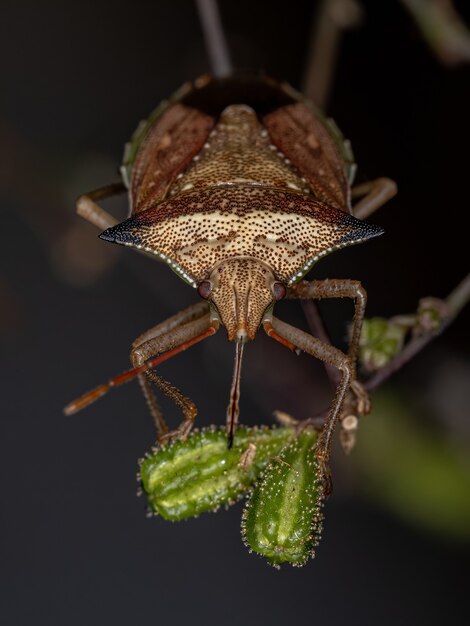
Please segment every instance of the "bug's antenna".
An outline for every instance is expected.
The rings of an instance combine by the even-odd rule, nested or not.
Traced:
[[[235,345],[236,345],[235,359],[229,405],[227,411],[227,426],[228,446],[229,450],[233,444],[235,429],[238,422],[239,412],[240,385],[241,369],[244,345],[241,341],[237,341]]]
[[[198,10],[212,73],[217,77],[222,77],[232,74],[233,68],[227,43],[224,33],[216,0],[196,0]]]

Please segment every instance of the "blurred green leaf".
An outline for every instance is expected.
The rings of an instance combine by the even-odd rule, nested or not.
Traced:
[[[468,459],[468,450],[447,438],[445,434],[423,426],[422,422],[417,420],[406,399],[397,392],[380,392],[373,395],[373,413],[361,422],[357,445],[353,456],[361,474],[362,485],[369,495],[406,521],[423,529],[465,541],[470,540],[470,463]]]

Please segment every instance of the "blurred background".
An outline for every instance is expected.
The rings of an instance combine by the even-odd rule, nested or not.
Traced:
[[[136,382],[113,392],[81,414],[66,418],[61,410],[71,399],[129,366],[129,344],[145,330],[196,300],[197,295],[165,266],[97,239],[97,230],[73,214],[76,195],[116,180],[123,147],[140,120],[182,83],[210,69],[196,7],[193,2],[136,0],[125,6],[104,0],[87,3],[4,1],[1,8],[0,189],[2,224],[0,279],[0,331],[3,411],[0,421],[1,512],[0,525],[0,622],[6,626],[169,623],[224,624],[255,623],[382,624],[441,624],[459,616],[467,604],[462,579],[468,573],[470,533],[470,347],[468,306],[448,330],[373,395],[374,413],[361,421],[357,446],[347,458],[337,446],[333,462],[334,493],[325,506],[325,532],[315,560],[299,571],[286,566],[279,572],[245,549],[239,535],[241,505],[179,524],[146,518],[146,501],[136,497],[137,461],[154,443],[153,426]],[[445,297],[468,273],[468,169],[470,76],[464,30],[457,29],[458,49],[438,49],[435,20],[425,24],[429,42],[401,1],[363,1],[350,29],[341,37],[326,109],[352,143],[358,167],[358,183],[387,175],[398,182],[399,194],[370,220],[385,227],[386,236],[326,257],[310,276],[361,279],[369,294],[368,317],[412,313],[423,296]],[[219,8],[235,67],[259,69],[300,89],[320,2],[222,2]],[[322,365],[305,355],[297,358],[261,334],[247,349],[242,384],[241,421],[272,424],[274,408],[304,419],[326,408],[332,393]],[[161,372],[197,402],[199,424],[224,423],[234,352],[222,332],[163,366]],[[320,305],[334,343],[343,346],[352,303],[333,301]],[[298,302],[282,302],[277,315],[305,329],[306,322]],[[106,201],[106,208],[124,219],[126,200]],[[470,8],[463,0],[454,4],[468,24]],[[180,419],[173,406],[162,401],[171,424]]]

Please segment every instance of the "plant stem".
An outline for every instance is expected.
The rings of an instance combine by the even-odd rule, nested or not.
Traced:
[[[455,8],[451,0],[400,0],[413,17],[424,39],[442,63],[450,66],[470,62],[470,32]]]
[[[470,300],[470,272],[447,297],[444,301],[448,311],[447,315],[443,319],[440,326],[437,330],[428,332],[417,336],[410,340],[399,354],[364,383],[365,388],[369,391],[374,390],[382,384],[394,373],[402,367],[416,355],[431,341],[445,330]]]
[[[217,77],[223,77],[232,73],[233,68],[227,43],[224,33],[216,0],[196,0],[198,10],[212,73]]]
[[[357,26],[361,19],[362,13],[360,5],[354,0],[323,0],[313,22],[303,81],[302,91],[308,98],[313,100],[320,108],[324,109],[328,99],[334,75],[339,47],[341,42],[342,31]]]
[[[311,300],[302,300],[301,305],[311,334],[327,344],[331,344],[331,340],[319,311],[317,304]],[[325,364],[325,368],[330,382],[336,389],[341,379],[341,372],[335,367],[326,363]]]

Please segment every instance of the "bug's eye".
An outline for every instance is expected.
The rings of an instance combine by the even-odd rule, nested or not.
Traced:
[[[198,285],[197,290],[201,298],[206,299],[210,296],[212,289],[212,284],[209,280],[204,280]]]
[[[278,301],[284,298],[286,294],[286,287],[280,282],[277,281],[273,283],[272,287],[272,291],[276,301]]]

